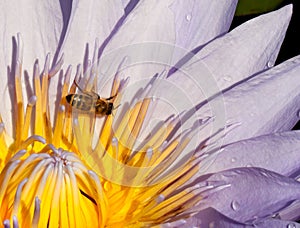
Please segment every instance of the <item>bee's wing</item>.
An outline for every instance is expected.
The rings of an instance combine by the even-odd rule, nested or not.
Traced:
[[[97,101],[97,95],[94,94],[89,92],[82,92],[78,91],[78,95],[82,95],[80,97],[80,102],[77,106],[77,107],[72,109],[72,115],[74,119],[78,123],[81,130],[84,138],[87,137],[87,138],[82,140],[88,140],[93,132],[94,131],[95,119],[96,115],[95,105]]]

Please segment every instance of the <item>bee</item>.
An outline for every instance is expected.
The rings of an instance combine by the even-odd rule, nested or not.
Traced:
[[[80,111],[84,112],[88,112],[95,111],[95,114],[99,116],[111,115],[113,110],[116,108],[114,108],[113,99],[117,96],[115,95],[108,98],[101,98],[97,93],[88,91],[85,91],[79,87],[77,83],[75,81],[75,84],[79,89],[82,93],[83,94],[68,94],[66,97],[66,101],[74,108]]]

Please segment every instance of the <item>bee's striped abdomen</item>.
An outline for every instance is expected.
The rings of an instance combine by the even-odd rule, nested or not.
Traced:
[[[94,106],[94,99],[90,96],[82,94],[70,94],[66,96],[66,98],[67,102],[73,107],[79,110],[84,111],[90,111]]]

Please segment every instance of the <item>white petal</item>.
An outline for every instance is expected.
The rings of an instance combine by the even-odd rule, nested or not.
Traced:
[[[112,31],[117,22],[122,16],[124,13],[122,2],[118,0],[102,0],[81,1],[75,0],[73,2],[71,16],[68,27],[62,51],[65,55],[65,62],[74,66],[82,62],[85,52],[86,44],[91,45],[89,52],[93,54],[93,46],[95,42],[96,38],[98,38],[100,44],[102,44]]]
[[[246,228],[248,227],[244,224],[239,223],[228,218],[212,208],[209,208],[202,211],[201,211],[197,214],[186,220],[187,223],[184,225],[180,227],[184,228],[203,227],[212,227],[233,228]]]
[[[197,56],[199,58],[204,62],[215,77],[218,86],[222,89],[226,88],[239,81],[248,77],[253,74],[269,67],[273,66],[278,54],[280,47],[285,35],[292,13],[292,5],[289,5],[276,11],[260,16],[241,25],[223,37],[217,39],[206,46],[201,50]],[[186,66],[197,68],[196,64],[193,66]],[[193,65],[193,63],[189,63],[189,65]]]
[[[231,21],[236,3],[235,0],[231,1],[230,4],[220,3],[220,1],[212,1],[203,0],[199,1],[189,0],[188,2],[181,0],[173,1],[175,0],[161,1],[149,0],[147,1],[140,1],[137,5],[125,20],[123,24],[104,50],[104,58],[110,58],[106,55],[111,55],[112,60],[121,59],[127,54],[131,60],[131,69],[127,69],[124,74],[129,76],[135,80],[147,77],[151,77],[156,73],[160,73],[163,69],[168,68],[178,61],[178,59],[187,54],[187,49],[191,49],[208,41],[218,35],[227,31]],[[112,72],[115,70],[105,70],[108,60],[100,65],[104,66],[103,72],[107,75],[107,71]],[[135,47],[125,48],[123,47],[144,42],[144,46],[140,45]],[[146,47],[148,42],[155,42],[157,46]],[[111,53],[112,50],[118,54],[118,59]],[[114,65],[118,65],[117,61]],[[175,45],[180,47],[173,47]]]
[[[94,49],[98,50],[100,44],[103,43],[110,34],[120,18],[124,15],[124,9],[121,1],[117,0],[100,0],[82,1],[74,0],[72,4],[72,9],[70,19],[60,52],[60,56],[64,52],[64,60],[67,65],[72,65],[74,70],[72,74],[71,81],[72,81],[75,74],[74,72],[76,68],[77,64],[85,63],[92,60],[95,57],[97,61],[98,56],[98,52],[93,53]],[[56,91],[58,80],[57,76],[51,80],[51,88],[55,88],[49,90],[50,101],[54,101],[50,107],[53,114],[53,108],[57,108],[54,103],[56,99]],[[98,44],[96,44],[96,39],[98,39]],[[98,46],[94,48],[94,44]]]
[[[296,222],[290,221],[285,221],[277,219],[267,219],[263,221],[256,224],[255,223],[255,227],[260,228],[269,228],[274,227],[291,228],[300,228],[300,224]]]
[[[291,178],[288,178],[267,170],[258,168],[237,168],[220,172],[209,176],[204,182],[200,182],[199,185],[212,186],[212,188],[200,194],[204,197],[199,203],[199,209],[203,208],[212,207],[231,219],[244,223],[256,223],[268,217],[275,215],[294,201],[300,199],[300,183]]]
[[[291,15],[291,6],[287,6],[277,11],[261,16],[242,25],[221,38],[217,39],[206,46],[195,56],[194,56],[176,72],[167,79],[165,86],[160,88],[162,92],[161,97],[166,98],[168,105],[161,105],[157,107],[155,111],[160,118],[163,119],[170,115],[174,110],[170,105],[176,107],[176,114],[193,107],[213,95],[220,92],[240,80],[248,77],[258,71],[262,71],[269,61],[274,62],[285,34]],[[222,115],[225,119],[224,113],[215,113],[224,109],[220,100],[215,99],[209,102],[210,108],[201,108],[199,111],[200,116],[218,116]],[[173,94],[173,100],[168,100],[168,93]],[[220,108],[211,108],[219,104],[221,104]],[[185,109],[178,109],[179,106]]]
[[[123,8],[127,8],[126,7],[131,0],[122,0]]]
[[[236,0],[225,1],[213,0],[177,0],[172,4],[171,8],[175,15],[176,31],[176,46],[191,50],[197,47],[206,43],[214,38],[227,32],[230,26],[235,10],[237,4]]]
[[[230,121],[241,124],[228,133],[224,141],[225,144],[236,141],[268,133],[290,130],[299,119],[299,114],[300,98],[299,93],[300,83],[299,79],[300,67],[300,55],[283,63],[275,67],[270,70],[258,75],[247,81],[235,87],[224,94],[224,102],[227,112],[226,117],[229,123]]]
[[[158,41],[170,43],[174,43],[175,39],[174,16],[172,12],[169,8],[171,0],[165,1],[161,1],[149,0],[147,1],[140,1],[137,5],[128,16],[123,23],[108,45],[105,50],[106,52],[115,49],[131,44],[143,42]]]
[[[290,205],[290,206],[283,210],[279,213],[280,218],[286,220],[291,220],[298,221],[300,218],[299,209],[300,211],[300,202],[299,200],[294,202]]]
[[[27,71],[29,76],[32,77],[33,65],[37,57],[43,65],[46,55],[50,51],[54,55],[56,51],[64,24],[65,24],[68,19],[68,9],[70,9],[70,4],[66,1],[64,4],[60,5],[60,1],[28,1],[8,0],[6,1],[1,1],[0,6],[2,10],[0,17],[1,22],[0,26],[1,36],[0,34],[1,50],[0,60],[1,66],[1,81],[0,88],[1,96],[6,99],[2,103],[2,114],[6,129],[10,135],[12,133],[11,118],[11,113],[12,107],[8,88],[8,67],[12,68],[10,64],[16,60],[11,58],[15,56],[15,41],[11,38],[21,32],[24,45],[23,60],[23,70]],[[14,81],[11,77],[9,81]]]
[[[171,0],[164,1],[149,0],[145,1],[140,1],[137,5],[126,18],[122,25],[117,32],[112,38],[104,50],[104,54],[101,58],[101,69],[104,75],[108,78],[115,73],[117,67],[126,55],[130,61],[128,64],[128,68],[123,72],[125,75],[137,80],[141,78],[147,78],[152,77],[155,73],[160,72],[168,65],[170,64],[174,48],[175,38],[175,20],[174,15],[170,8]],[[165,43],[172,44],[172,46],[164,45]],[[150,42],[156,42],[153,46]],[[156,64],[161,62],[165,65]]]
[[[257,167],[264,168],[282,175],[289,176],[293,174],[295,175],[300,169],[299,161],[300,159],[300,131],[292,131],[294,132],[289,132],[266,135],[237,142],[224,146],[216,156],[213,162],[205,172],[212,173],[221,171],[232,168],[243,167]]]

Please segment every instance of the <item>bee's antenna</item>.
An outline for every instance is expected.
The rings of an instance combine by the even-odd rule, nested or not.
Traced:
[[[108,98],[105,98],[105,100],[109,101],[116,97],[118,95],[116,94]]]
[[[76,81],[75,79],[74,82],[74,83],[79,90],[83,93],[85,93],[83,89],[81,89],[81,88]]]
[[[119,106],[113,107],[113,110],[115,110],[121,106],[121,104],[117,105]]]

